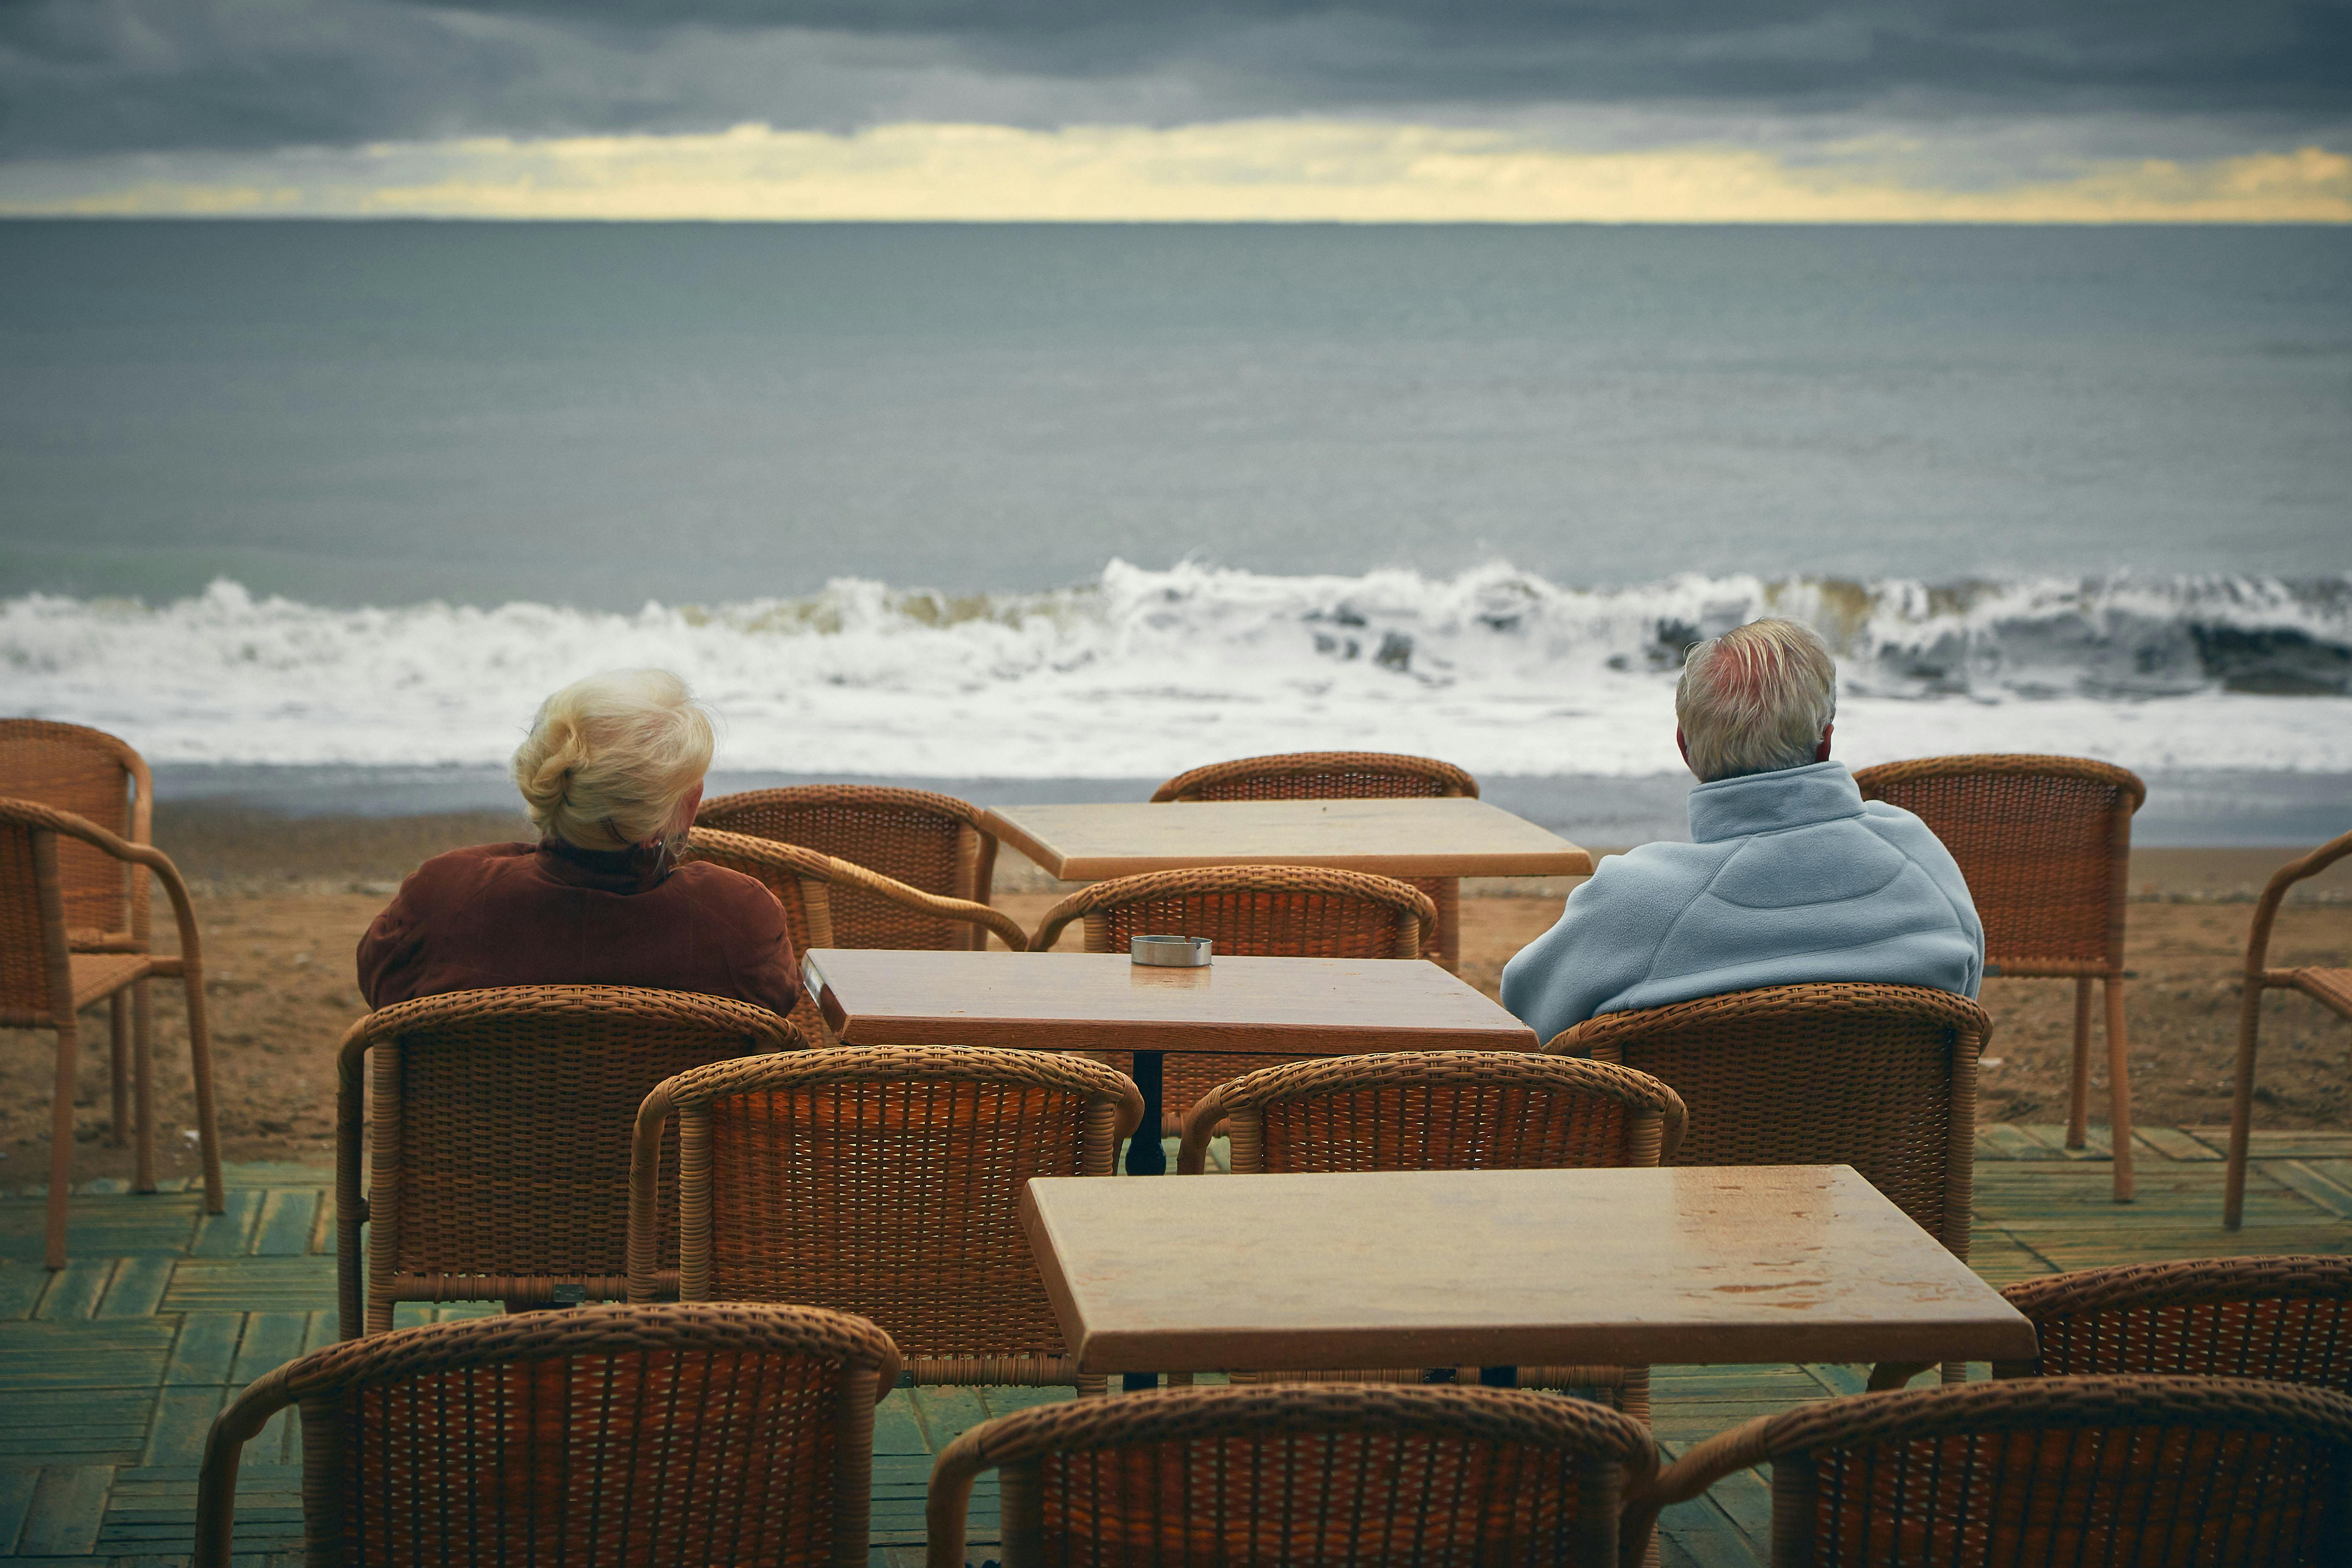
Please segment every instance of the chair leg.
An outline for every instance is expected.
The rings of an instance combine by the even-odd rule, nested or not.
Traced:
[[[136,1140],[134,1191],[152,1194],[156,1188],[156,1129],[152,1065],[152,1016],[150,983],[142,978],[131,986],[133,1072]]]
[[[131,1117],[131,1084],[130,999],[124,991],[117,991],[109,999],[110,1019],[110,1117],[108,1142],[110,1147],[122,1148],[130,1145],[128,1127]]]
[[[2078,977],[2075,1010],[2067,1129],[2064,1142],[2067,1148],[2079,1149],[2085,1145],[2087,1126],[2088,1066],[2087,1055],[2090,1029],[2092,980],[2088,977]]]
[[[2134,1201],[2133,1138],[2125,1007],[2125,980],[2120,974],[2105,978],[2105,1024],[2110,1092],[2114,1201],[2120,1204]]]
[[[66,1228],[70,1185],[73,1142],[74,1101],[78,1067],[78,1020],[71,1013],[61,1013],[57,1029],[56,1071],[49,1182],[46,1218],[45,1266],[51,1270],[62,1269],[67,1264]]]
[[[2263,983],[2258,976],[2249,973],[2243,984],[2240,1033],[2235,1063],[2230,1139],[2225,1170],[2224,1226],[2233,1231],[2241,1227],[2249,1155],[2252,1104]]]
[[[185,981],[190,1052],[197,1104],[199,1142],[207,1213],[224,1213],[225,1207],[208,1026],[199,975],[189,974]]]

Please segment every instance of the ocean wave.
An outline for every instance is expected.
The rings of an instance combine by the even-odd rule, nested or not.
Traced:
[[[1821,629],[1841,661],[1841,752],[1857,760],[1963,750],[2049,750],[2107,756],[2130,765],[2352,770],[2352,576],[2309,579],[2131,576],[1931,584],[1692,574],[1624,588],[1567,587],[1501,563],[1440,579],[1403,570],[1287,578],[1191,563],[1159,572],[1113,561],[1092,584],[1045,593],[956,595],[845,578],[814,595],[606,614],[531,604],[331,608],[254,595],[231,581],[168,605],[32,595],[0,604],[0,656],[11,710],[94,723],[123,734],[158,761],[413,763],[494,762],[512,749],[538,697],[585,671],[657,664],[681,672],[723,718],[722,762],[737,768],[971,776],[1127,776],[1175,771],[1210,757],[1328,745],[1428,752],[1493,773],[1648,773],[1673,767],[1671,692],[1684,647],[1763,614],[1789,615]]]

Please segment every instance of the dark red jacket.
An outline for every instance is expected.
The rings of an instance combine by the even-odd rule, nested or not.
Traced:
[[[356,957],[361,992],[372,1007],[454,991],[539,984],[615,984],[684,991],[739,999],[788,1015],[798,995],[798,971],[782,906],[756,879],[712,864],[689,863],[652,877],[637,855],[585,851],[552,838],[538,846],[522,843],[475,846],[434,857],[411,874],[361,941]]]

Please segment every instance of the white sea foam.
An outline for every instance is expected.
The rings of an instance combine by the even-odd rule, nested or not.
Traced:
[[[2052,751],[2105,757],[2137,767],[2352,771],[2352,579],[2112,578],[1958,584],[1687,576],[1618,590],[1566,588],[1499,563],[1444,580],[1397,570],[1349,577],[1276,577],[1196,565],[1153,572],[1114,561],[1093,585],[1042,594],[960,597],[843,579],[812,598],[604,614],[533,605],[335,609],[253,595],[231,581],[167,605],[31,595],[0,604],[0,656],[7,710],[87,722],[123,734],[155,761],[386,763],[495,763],[509,753],[538,697],[583,672],[632,664],[676,668],[723,717],[722,766],[740,769],[1004,777],[1161,775],[1213,757],[1331,746],[1430,752],[1491,773],[1648,773],[1670,768],[1673,678],[1683,643],[1769,612],[1808,619],[1830,637],[1842,661],[1841,754],[1858,762],[1955,751]]]

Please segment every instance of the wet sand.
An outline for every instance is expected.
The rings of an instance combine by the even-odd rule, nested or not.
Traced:
[[[355,942],[406,869],[425,855],[464,843],[521,836],[520,821],[488,813],[435,817],[292,820],[232,807],[160,808],[156,837],[195,883],[204,932],[224,1140],[228,1158],[327,1162],[331,1155],[336,1042],[362,1010],[351,966]],[[2291,849],[2145,850],[2134,859],[2129,1017],[2136,1114],[2142,1123],[2206,1125],[2226,1121],[2243,946],[2252,898]],[[1998,1024],[1982,1078],[1986,1121],[2063,1121],[2074,996],[2069,981],[1995,980],[1983,998]],[[2304,997],[2273,995],[2266,1013],[2257,1124],[2277,1127],[2352,1127],[2352,1029]],[[46,1180],[53,1062],[49,1034],[0,1029],[0,1190]],[[1566,884],[1492,881],[1465,888],[1463,975],[1493,994],[1505,960],[1556,919]],[[2352,860],[2346,861],[2281,913],[2270,960],[2274,966],[2352,962]],[[194,1171],[184,1009],[168,981],[157,984],[157,1060],[165,1173]],[[109,1146],[106,1014],[87,1014],[76,1122],[78,1177],[129,1173],[130,1152]],[[1033,867],[1006,865],[996,902],[1030,928],[1058,894]],[[2105,1121],[2104,1048],[2095,1033],[2092,1120]]]

